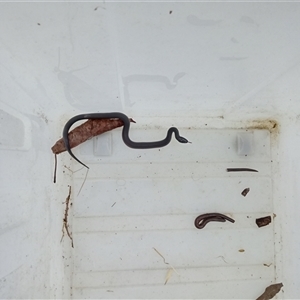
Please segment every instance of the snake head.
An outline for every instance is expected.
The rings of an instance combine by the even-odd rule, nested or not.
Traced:
[[[186,139],[186,138],[179,136],[175,138],[181,143],[192,143],[190,142]]]

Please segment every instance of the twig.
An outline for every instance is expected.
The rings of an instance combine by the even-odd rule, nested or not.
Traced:
[[[162,257],[162,258],[164,262],[164,264],[168,265],[172,268],[168,270],[168,271],[164,285],[166,285],[169,279],[171,278],[172,272],[173,270],[178,276],[179,274],[173,266],[167,262],[166,261],[164,257],[157,249],[153,247],[154,251],[156,251],[157,254],[161,257]]]
[[[62,233],[61,242],[62,242],[64,235],[64,229],[65,229],[67,234],[71,241],[71,245],[73,249],[74,248],[73,239],[69,231],[68,226],[68,217],[69,205],[71,194],[71,186],[69,186],[69,193],[66,199],[66,205],[65,212],[63,220]]]
[[[55,153],[55,162],[54,175],[54,183],[56,183],[56,179],[57,165],[57,156]]]
[[[84,185],[87,178],[87,177],[89,170],[90,169],[87,169],[85,177],[83,182],[77,195],[77,197],[80,193],[83,187],[83,185]]]
[[[75,171],[71,170],[70,168],[65,165],[63,166],[73,174],[77,172],[78,172],[84,168],[82,167],[79,169]]]
[[[169,265],[169,263],[167,263],[164,257],[157,249],[153,247],[154,251],[156,251],[159,256],[161,256],[164,262],[164,263]]]

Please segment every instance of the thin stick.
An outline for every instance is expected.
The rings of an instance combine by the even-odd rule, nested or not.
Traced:
[[[156,251],[159,256],[162,257],[163,260],[165,264],[170,264],[168,263],[167,263],[164,257],[157,249],[153,247],[154,251]]]
[[[85,177],[83,182],[77,195],[77,197],[80,193],[83,187],[83,185],[84,185],[87,178],[87,177],[89,170],[90,169],[87,169]]]
[[[82,167],[79,169],[75,171],[73,171],[68,167],[65,165],[63,166],[73,174],[82,170],[84,167]]]
[[[163,260],[165,264],[172,266],[171,267],[178,276],[179,274],[176,270],[170,263],[166,262],[165,258],[164,257],[157,249],[153,247],[154,251],[156,251],[157,254],[161,257],[162,257]]]
[[[56,179],[57,165],[57,156],[55,153],[55,161],[54,176],[54,181],[52,182],[56,183]]]

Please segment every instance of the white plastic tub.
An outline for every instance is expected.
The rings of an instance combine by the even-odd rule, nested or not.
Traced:
[[[0,299],[43,298],[84,298],[107,299],[138,298],[257,299],[271,283],[284,283],[276,299],[300,299],[299,268],[300,244],[298,230],[300,209],[298,175],[300,171],[299,100],[299,57],[300,3],[285,3],[223,3],[139,2],[23,3],[0,3],[0,72],[1,175],[0,222]],[[160,149],[139,150],[128,148],[122,141],[120,128],[97,137],[74,149],[74,153],[91,168],[88,173],[65,152],[58,156],[57,183],[53,183],[54,157],[50,149],[61,136],[64,123],[74,115],[85,112],[105,112],[121,111],[138,122],[131,126],[130,135],[134,141],[152,141],[164,138],[168,127],[175,126],[192,144],[180,144],[174,138],[169,145]],[[204,229],[195,229],[194,220],[198,215],[212,212],[222,213],[233,218],[235,223],[210,222]],[[68,225],[74,241],[74,249],[66,232],[61,242],[69,186],[71,191]],[[258,229],[255,219],[271,215],[272,223]],[[226,168],[246,168],[255,168],[258,172],[227,172]],[[244,197],[240,192],[249,187],[249,193]]]

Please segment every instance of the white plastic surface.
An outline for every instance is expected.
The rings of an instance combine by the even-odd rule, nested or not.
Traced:
[[[238,155],[252,155],[254,152],[255,145],[253,139],[253,133],[251,132],[247,132],[245,133],[241,133],[237,135],[238,151]]]
[[[0,122],[1,126],[0,271],[0,299],[51,298],[139,298],[256,299],[270,283],[282,282],[284,286],[277,299],[298,299],[300,294],[299,273],[300,268],[299,213],[300,209],[298,175],[300,171],[299,100],[300,3],[252,3],[112,2],[14,3],[0,3]],[[65,153],[58,155],[57,184],[52,183],[54,161],[51,147],[61,136],[63,126],[70,117],[81,112],[121,111],[138,122],[131,126],[130,137],[136,141],[150,141],[164,138],[168,127],[175,126],[193,143],[183,145],[174,140],[164,149],[136,150],[126,147],[121,138],[121,128],[80,145],[73,152],[91,167],[83,187],[86,172]],[[200,214],[213,211],[225,214],[235,219],[235,224],[210,222],[203,230],[194,228],[194,218]],[[69,186],[72,192],[68,220],[74,240],[73,249],[66,233],[61,243],[63,221]],[[272,215],[272,223],[262,228],[256,227],[255,218]],[[227,173],[227,167],[258,169],[258,173]],[[251,188],[246,197],[240,195],[244,188]]]

